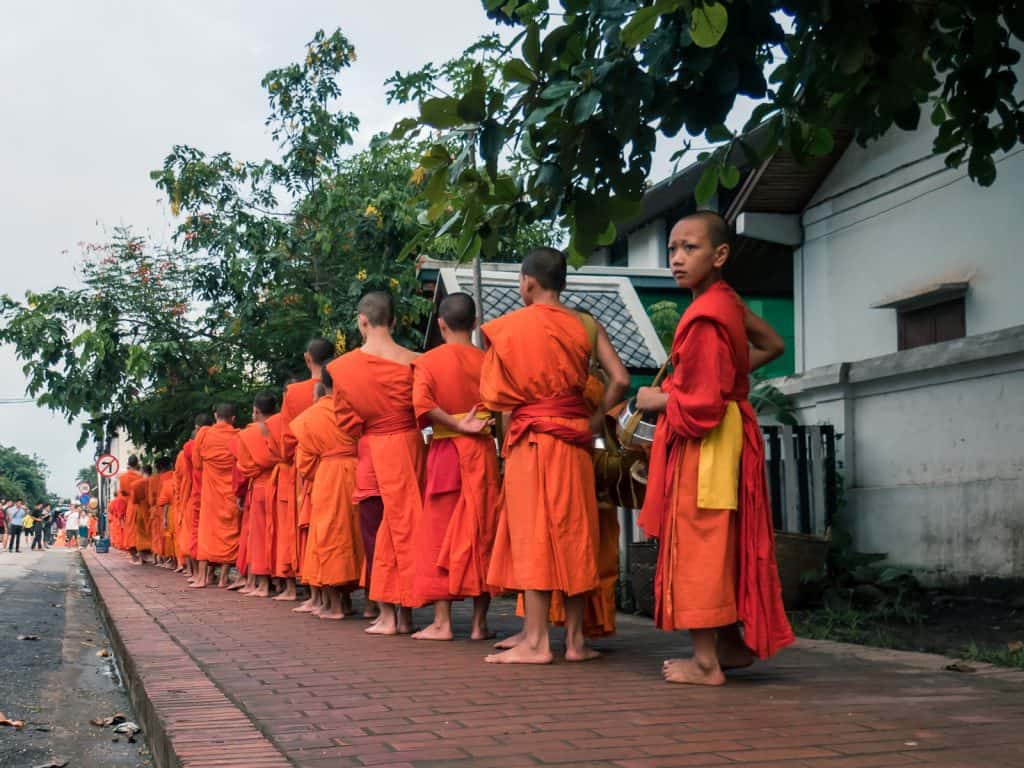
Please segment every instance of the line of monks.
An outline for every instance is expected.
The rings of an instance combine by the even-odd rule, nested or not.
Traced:
[[[357,305],[362,347],[334,359],[331,342],[315,338],[304,353],[311,378],[287,385],[280,408],[271,393],[255,397],[251,424],[239,431],[231,404],[196,418],[194,434],[172,464],[160,458],[149,475],[133,456],[109,507],[111,542],[139,563],[155,563],[184,573],[193,588],[207,588],[219,568],[218,585],[250,596],[297,602],[297,582],[309,587],[309,599],[293,609],[333,621],[353,615],[352,592],[365,589],[363,612],[371,635],[411,634],[418,640],[452,640],[451,601],[473,599],[472,640],[488,639],[487,611],[492,595],[518,592],[523,631],[499,642],[488,663],[551,663],[550,623],[565,625],[565,660],[582,662],[599,656],[586,640],[615,632],[614,584],[618,573],[618,526],[615,506],[598,502],[591,449],[607,412],[622,402],[630,378],[599,322],[562,304],[567,269],[563,253],[542,247],[525,258],[519,284],[524,307],[481,326],[486,352],[473,345],[476,308],[466,293],[448,295],[437,310],[444,344],[419,355],[393,341],[394,307],[390,293],[370,292]],[[676,282],[694,294],[671,346],[672,374],[663,386],[640,388],[636,404],[659,415],[641,524],[660,544],[655,587],[658,627],[691,630],[694,655],[664,662],[668,681],[716,685],[725,682],[724,671],[771,655],[794,639],[783,613],[765,485],[763,443],[747,396],[749,372],[781,352],[781,339],[749,311],[720,277],[731,246],[728,226],[717,214],[700,213],[682,220],[671,230],[670,263]],[[414,633],[412,608],[433,604],[434,622]],[[500,468],[495,434],[503,434]],[[240,576],[227,584],[233,566]]]

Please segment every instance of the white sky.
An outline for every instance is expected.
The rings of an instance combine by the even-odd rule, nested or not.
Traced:
[[[265,99],[259,83],[265,71],[302,59],[305,44],[319,27],[329,31],[340,26],[357,49],[358,63],[342,77],[343,107],[361,117],[360,143],[403,116],[385,103],[382,83],[390,74],[454,56],[479,35],[493,29],[477,0],[409,0],[273,2],[262,0],[5,0],[0,3],[0,70],[6,74],[0,124],[0,226],[6,245],[0,253],[0,291],[21,298],[24,292],[74,284],[79,241],[103,241],[105,231],[123,223],[162,240],[170,233],[170,215],[147,174],[160,166],[173,143],[188,144],[210,151],[228,150],[241,158],[260,159],[272,150],[264,125]],[[75,447],[79,429],[55,414],[30,404],[0,404],[0,443],[43,456],[51,470],[50,489],[62,495],[71,494],[76,470],[93,460],[91,445],[81,455]],[[0,347],[0,399],[23,396],[25,382],[11,349]],[[658,163],[653,181],[668,171],[667,163]]]

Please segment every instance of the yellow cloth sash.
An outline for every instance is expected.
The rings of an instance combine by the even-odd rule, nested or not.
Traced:
[[[449,439],[462,436],[468,436],[464,433],[452,430],[440,424],[433,425],[433,432],[432,439]],[[482,421],[486,421],[492,418],[491,412],[487,410],[478,410],[475,415],[475,418]],[[468,411],[467,413],[456,414],[452,415],[453,420],[460,421],[468,415]],[[491,435],[492,431],[489,426],[476,435]]]
[[[721,422],[702,439],[699,458],[697,506],[704,509],[733,510],[738,508],[740,464],[743,442],[743,426],[741,413],[737,402],[729,402]]]

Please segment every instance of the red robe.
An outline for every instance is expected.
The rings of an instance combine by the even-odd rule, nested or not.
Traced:
[[[364,561],[357,506],[353,502],[357,461],[357,437],[340,429],[335,419],[333,397],[323,397],[291,423],[291,430],[297,440],[296,464],[305,486],[310,491],[311,515],[302,573],[303,581],[312,586],[357,586],[363,571]]]
[[[376,535],[369,596],[371,600],[407,606],[414,605],[413,585],[415,570],[413,531],[422,513],[421,497],[426,448],[412,408],[412,366],[354,350],[336,359],[327,366],[334,383],[335,414],[339,427],[348,434],[363,434],[359,442],[355,501],[379,497],[383,506],[383,517]]]
[[[175,537],[175,550],[177,557],[180,559],[190,554],[192,519],[191,514],[190,501],[192,494],[192,479],[193,475],[192,458],[192,447],[194,441],[188,440],[178,454],[175,465],[176,483],[175,506],[177,510]]]
[[[417,605],[439,600],[473,597],[488,593],[487,573],[496,530],[500,495],[500,476],[494,439],[489,431],[479,436],[448,435],[447,430],[436,427],[428,452],[422,523],[415,530],[416,571],[414,593]],[[458,344],[445,344],[429,351],[414,361],[413,401],[416,417],[428,423],[427,412],[439,408],[454,417],[466,414],[479,404],[481,371],[485,354],[479,348]]]
[[[163,512],[159,508],[158,503],[162,481],[160,475],[154,474],[147,479],[147,491],[150,551],[157,557],[162,557],[166,555],[164,548],[164,541]]]
[[[202,472],[202,478],[198,543],[198,560],[219,564],[233,563],[237,559],[241,520],[241,515],[236,495],[234,474],[239,430],[225,422],[219,422],[197,436],[195,450],[197,468]]]
[[[583,396],[588,377],[591,344],[586,330],[576,313],[561,306],[534,304],[485,324],[482,330],[489,344],[481,375],[481,401],[493,412],[512,412],[504,447],[505,459],[502,506],[487,581],[504,589],[558,591],[573,597],[599,587],[598,559],[599,527],[588,412]]]
[[[267,576],[271,574],[270,547],[267,540],[268,526],[268,488],[276,463],[270,449],[271,434],[268,426],[253,423],[240,432],[237,465],[239,473],[247,479],[247,498],[246,503],[248,523],[246,527],[247,540],[246,547],[248,572],[257,576]]]
[[[316,380],[308,379],[288,386],[285,391],[280,412],[281,436],[278,449],[280,466],[276,480],[276,545],[280,561],[274,575],[284,577],[294,577],[299,575],[309,522],[309,508],[301,506],[303,491],[300,479],[294,465],[296,445],[296,439],[290,428],[290,423],[312,405]]]
[[[763,440],[755,414],[747,398],[749,390],[749,350],[740,300],[724,282],[718,282],[693,301],[681,319],[672,344],[673,374],[662,387],[669,395],[667,410],[658,420],[649,468],[647,493],[639,523],[649,535],[659,537],[659,556],[655,579],[657,626],[667,630],[717,627],[741,621],[746,644],[760,659],[769,657],[794,640],[782,603],[765,476]],[[737,509],[708,509],[697,506],[701,440],[722,423],[730,403],[737,403],[742,417],[742,450],[737,475],[739,484]]]

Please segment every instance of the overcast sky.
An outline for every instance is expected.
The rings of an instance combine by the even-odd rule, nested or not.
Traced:
[[[266,100],[259,84],[264,72],[304,58],[304,45],[319,27],[330,31],[340,26],[357,49],[358,63],[342,76],[343,107],[361,117],[360,144],[403,116],[384,102],[383,81],[394,72],[453,57],[480,34],[493,29],[477,0],[408,0],[272,2],[265,0],[1,0],[0,5],[0,70],[5,73],[0,140],[3,183],[0,187],[0,221],[5,245],[0,257],[0,291],[21,298],[24,292],[74,284],[79,242],[100,242],[115,225],[130,225],[161,240],[172,230],[167,206],[148,177],[174,144],[188,144],[212,151],[228,150],[240,158],[260,159],[273,150],[263,124]],[[0,404],[0,442],[43,457],[51,469],[50,490],[69,495],[77,469],[92,461],[91,446],[82,454],[75,449],[79,429],[34,404]],[[0,399],[23,397],[25,380],[10,348],[0,348]],[[652,182],[669,171],[665,161],[657,164]],[[659,147],[659,155],[666,158],[675,147]]]

